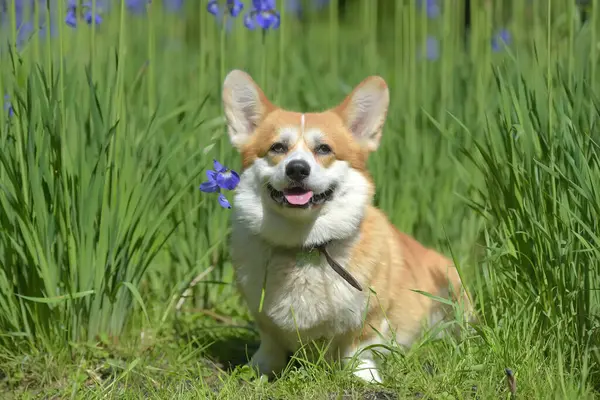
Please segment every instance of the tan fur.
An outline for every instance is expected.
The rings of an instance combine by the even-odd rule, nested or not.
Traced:
[[[361,238],[352,251],[352,258],[348,266],[352,273],[361,276],[375,292],[377,301],[370,302],[365,326],[359,337],[363,340],[377,334],[370,327],[377,327],[382,319],[386,319],[392,328],[396,330],[397,340],[402,344],[410,344],[420,332],[422,325],[428,317],[438,310],[444,314],[448,313],[444,304],[411,290],[417,289],[434,295],[446,298],[451,285],[453,289],[451,298],[465,302],[464,307],[471,308],[468,297],[462,297],[460,290],[462,286],[458,272],[451,261],[434,250],[425,247],[413,238],[402,232],[392,225],[381,211],[371,206],[368,210],[361,228],[362,233]]]

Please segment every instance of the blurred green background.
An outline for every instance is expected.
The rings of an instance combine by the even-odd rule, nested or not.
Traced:
[[[380,150],[368,160],[377,187],[375,201],[399,228],[452,257],[460,267],[482,318],[474,334],[460,344],[434,349],[449,371],[430,392],[419,386],[428,380],[404,379],[426,393],[441,393],[439,387],[479,386],[485,398],[507,392],[501,369],[520,367],[525,398],[584,397],[600,386],[598,373],[600,238],[598,91],[599,13],[597,4],[568,1],[470,1],[415,1],[411,0],[277,1],[276,8],[263,10],[267,20],[278,20],[278,27],[247,29],[247,22],[260,23],[249,0],[235,17],[228,1],[109,1],[27,1],[0,1],[0,87],[5,99],[0,115],[0,380],[11,390],[29,379],[43,386],[28,363],[42,365],[33,354],[78,354],[80,344],[113,349],[118,344],[135,349],[164,341],[201,343],[204,350],[215,337],[214,326],[252,325],[244,305],[234,289],[227,245],[230,211],[219,206],[215,196],[197,190],[214,158],[236,170],[241,165],[226,136],[220,93],[223,77],[232,68],[247,70],[277,105],[305,112],[322,110],[335,105],[367,75],[379,74],[390,84],[391,104]],[[68,363],[56,355],[54,363]]]

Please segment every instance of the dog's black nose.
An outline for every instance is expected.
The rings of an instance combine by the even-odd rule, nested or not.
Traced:
[[[295,181],[299,182],[303,180],[309,176],[310,172],[310,165],[306,161],[302,160],[292,160],[287,164],[286,169],[286,175],[291,179]]]

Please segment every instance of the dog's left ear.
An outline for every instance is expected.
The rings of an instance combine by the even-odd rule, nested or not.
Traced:
[[[334,109],[337,114],[341,116],[346,126],[357,140],[370,151],[375,151],[379,145],[389,105],[389,91],[386,83],[384,79],[378,76],[370,76],[362,81],[346,98],[343,102]]]
[[[274,107],[267,98],[262,90],[251,77],[250,75],[240,70],[232,70],[225,78],[222,91],[222,96],[225,114],[227,121],[229,138],[232,144],[239,149],[245,145],[248,141],[258,125],[264,118]]]

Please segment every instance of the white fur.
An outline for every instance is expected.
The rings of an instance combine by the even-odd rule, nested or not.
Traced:
[[[354,373],[355,375],[364,380],[370,382],[382,383],[383,382],[377,369],[377,365],[375,361],[371,359],[361,359]]]
[[[279,139],[283,142],[289,143],[293,143],[297,142],[301,135],[297,127],[293,126],[287,126],[279,129]]]

